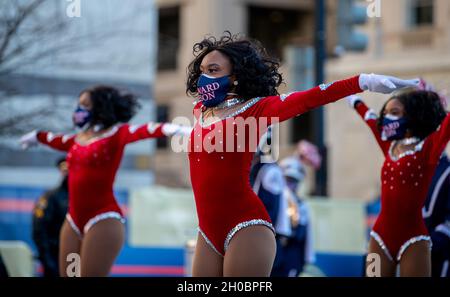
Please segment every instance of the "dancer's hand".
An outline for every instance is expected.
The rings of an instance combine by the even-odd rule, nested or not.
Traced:
[[[379,93],[388,94],[396,90],[407,87],[417,87],[421,81],[418,79],[405,80],[390,76],[380,75],[375,74],[371,74],[361,74],[359,78],[359,84],[361,89]]]
[[[345,98],[347,102],[351,108],[354,108],[356,103],[359,101],[362,102],[362,100],[360,96],[356,95],[351,95]]]
[[[38,145],[37,132],[36,130],[23,135],[20,139],[20,143],[23,149],[27,149],[30,147]]]
[[[162,131],[164,135],[168,136],[177,135],[189,136],[191,133],[193,128],[189,126],[184,126],[176,124],[168,123],[164,123],[162,127]]]

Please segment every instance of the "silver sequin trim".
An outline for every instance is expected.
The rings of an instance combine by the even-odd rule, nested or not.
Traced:
[[[393,141],[389,149],[389,154],[390,158],[394,161],[397,161],[402,158],[409,155],[413,155],[418,152],[422,150],[424,142],[425,141],[422,141],[415,146],[413,150],[409,150],[402,153],[397,157],[394,156],[392,150],[393,152],[394,145],[398,142],[394,141]]]
[[[279,97],[281,101],[284,101],[286,98],[295,93],[296,92],[291,92],[287,94],[281,94]]]
[[[216,109],[220,109],[229,108],[235,105],[240,104],[246,101],[243,99],[236,98],[232,98],[224,101],[218,105],[213,108]]]
[[[120,213],[112,211],[108,212],[107,212],[97,215],[89,220],[86,224],[83,229],[84,234],[86,234],[91,227],[97,223],[102,220],[111,218],[118,219],[121,223],[125,223],[125,219],[122,217]]]
[[[216,253],[222,257],[224,256],[215,248],[215,247],[205,234],[199,227],[198,229],[199,233],[200,233],[206,242]]]
[[[371,119],[376,120],[378,118],[377,115],[374,110],[371,109],[367,110],[367,111],[364,116],[364,120],[367,121]]]
[[[420,235],[421,236],[417,236],[410,239],[403,244],[400,249],[397,256],[397,261],[400,261],[402,255],[409,246],[419,241],[428,241],[429,243],[429,247],[431,250],[432,244],[430,236]]]
[[[161,124],[159,123],[150,122],[149,124],[148,122],[147,129],[150,134],[151,134],[155,132],[157,128],[161,126]]]
[[[47,142],[51,142],[56,136],[54,133],[50,132],[48,132],[46,136],[46,138]]]
[[[79,229],[74,222],[70,215],[71,214],[66,214],[66,218],[69,223],[69,224],[76,234],[77,234],[81,239],[82,235]]]
[[[62,143],[66,143],[73,135],[64,135],[62,138]]]
[[[330,82],[332,83],[324,84],[320,84],[319,87],[322,91],[324,91],[330,87],[330,86],[334,84],[334,82]]]
[[[391,261],[393,261],[393,258],[390,253],[379,234],[372,230],[370,233],[370,236],[374,238],[378,243],[379,245],[382,249],[386,255],[389,259]]]
[[[266,226],[273,231],[275,235],[275,230],[271,223],[261,219],[255,219],[253,220],[252,220],[240,223],[233,228],[228,234],[225,241],[224,246],[224,251],[226,252],[229,246],[231,240],[236,233],[242,229],[251,226],[258,225],[262,225]]]
[[[77,144],[81,146],[86,146],[95,142],[102,139],[107,138],[115,134],[119,129],[119,127],[123,125],[124,124],[116,124],[116,125],[112,127],[109,131],[103,134],[96,137],[94,137],[90,139],[84,143],[81,143],[77,141]]]
[[[139,127],[138,125],[130,125],[129,128],[129,132],[132,134],[134,134]]]
[[[203,114],[201,114],[200,119],[200,126],[204,128],[208,127],[216,123],[232,117],[234,117],[244,112],[255,104],[260,100],[266,97],[257,97],[250,100],[239,109],[226,117],[218,120],[216,121],[214,121],[206,126],[204,124],[203,118]]]

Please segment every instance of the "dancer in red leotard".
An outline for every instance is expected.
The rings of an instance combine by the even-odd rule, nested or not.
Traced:
[[[277,88],[283,80],[278,70],[278,63],[268,56],[265,51],[258,43],[228,34],[217,40],[212,37],[194,45],[195,58],[188,67],[187,93],[200,98],[194,109],[195,124],[190,140],[190,150],[189,154],[191,178],[196,204],[199,223],[199,234],[194,258],[193,276],[269,276],[275,255],[275,239],[270,218],[261,201],[252,190],[249,179],[250,166],[260,136],[265,133],[269,125],[289,119],[322,105],[333,102],[346,96],[366,90],[389,93],[398,88],[418,84],[417,80],[407,81],[385,76],[364,74],[311,89],[307,91],[295,92],[285,95],[278,95]]]
[[[450,138],[450,116],[446,115],[438,94],[430,91],[411,91],[395,95],[386,102],[381,111],[380,118],[362,102],[360,98],[355,95],[348,98],[349,102],[366,122],[372,131],[385,157],[381,173],[381,212],[373,228],[369,245],[369,253],[378,253],[382,259],[381,266],[381,276],[395,276],[396,264],[400,264],[400,276],[431,276],[431,259],[430,252],[431,242],[422,215],[422,210],[430,184],[439,160]]]
[[[123,94],[111,87],[101,86],[82,91],[79,100],[79,105],[73,116],[74,123],[83,131],[74,135],[56,135],[50,132],[34,131],[21,138],[24,148],[39,142],[55,149],[68,152],[67,157],[69,173],[69,209],[61,233],[60,258],[60,274],[64,276],[68,265],[67,255],[71,253],[81,253],[81,276],[107,276],[110,269],[124,242],[124,218],[121,210],[113,194],[113,183],[122,158],[125,146],[130,143],[145,139],[169,136],[176,134],[187,134],[191,132],[191,127],[184,127],[168,123],[149,123],[142,125],[131,125],[127,123],[133,116],[138,105],[134,96],[130,94]]]

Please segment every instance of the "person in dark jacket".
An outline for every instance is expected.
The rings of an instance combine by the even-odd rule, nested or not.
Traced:
[[[67,164],[65,158],[62,158],[57,161],[57,165],[62,177],[62,181],[56,188],[46,192],[38,199],[34,207],[32,225],[32,237],[37,247],[38,257],[43,267],[43,273],[44,277],[55,277],[59,276],[58,260],[59,240],[59,234],[67,212],[68,206],[68,185]]]

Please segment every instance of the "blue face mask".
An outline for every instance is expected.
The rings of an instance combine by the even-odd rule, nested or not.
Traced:
[[[83,129],[84,128],[86,128],[91,121],[92,119],[92,112],[78,105],[72,116],[73,122],[76,126]]]
[[[285,182],[287,183],[286,184],[289,189],[294,193],[296,193],[299,183],[298,181],[293,180],[289,180]]]
[[[208,107],[212,107],[216,106],[224,101],[229,91],[230,87],[230,83],[229,76],[225,76],[217,78],[203,74],[199,77],[197,85],[198,87],[197,91],[199,95],[199,99],[203,104],[204,106]]]
[[[404,138],[408,128],[406,118],[404,117],[393,116],[393,115],[388,114],[383,118],[382,127],[382,139],[385,140],[397,140],[402,139]]]

